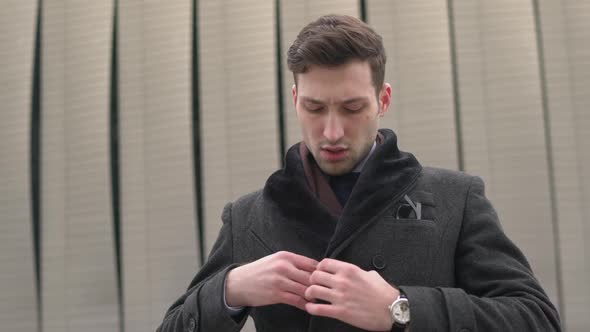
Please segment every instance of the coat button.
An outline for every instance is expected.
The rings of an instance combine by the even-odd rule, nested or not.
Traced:
[[[187,330],[189,332],[194,332],[196,327],[196,323],[194,318],[191,317],[189,320]]]
[[[379,254],[376,254],[372,259],[372,264],[375,269],[380,270],[384,269],[386,267],[386,263],[384,258],[383,255]]]

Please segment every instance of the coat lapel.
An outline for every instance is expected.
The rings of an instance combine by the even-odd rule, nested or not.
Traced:
[[[390,130],[379,130],[383,137],[383,142],[376,149],[365,165],[337,224],[326,253],[326,257],[334,256],[346,246],[361,231],[377,220],[380,215],[393,203],[397,201],[409,190],[416,181],[421,171],[422,167],[413,155],[399,150],[397,144],[397,138],[394,132]]]

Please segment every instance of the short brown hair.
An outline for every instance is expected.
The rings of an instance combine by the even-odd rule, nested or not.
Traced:
[[[381,37],[368,25],[355,17],[343,15],[325,15],[310,23],[302,29],[288,51],[287,60],[288,68],[293,72],[295,81],[297,81],[297,74],[306,72],[310,65],[329,66],[336,66],[344,64],[352,60],[368,61],[371,69],[373,85],[378,94],[381,90],[384,80],[386,57]]]

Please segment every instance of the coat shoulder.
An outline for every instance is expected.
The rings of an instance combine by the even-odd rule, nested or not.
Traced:
[[[446,169],[433,167],[424,167],[416,185],[414,190],[428,192],[432,194],[437,202],[441,204],[440,206],[445,206],[449,208],[462,206],[465,202],[471,187],[474,182],[480,182],[479,177],[460,171]]]
[[[232,207],[231,211],[232,219],[232,223],[233,227],[239,229],[243,229],[248,228],[251,218],[252,213],[257,213],[264,204],[263,199],[263,191],[264,190],[260,189],[241,196],[231,203]]]
[[[434,186],[453,186],[462,187],[469,186],[474,180],[478,176],[471,175],[466,172],[448,169],[433,167],[423,167],[422,173],[419,179],[420,182]]]
[[[237,199],[234,201],[233,206],[234,209],[241,209],[249,207],[262,197],[263,189],[259,189],[257,190],[241,196]]]

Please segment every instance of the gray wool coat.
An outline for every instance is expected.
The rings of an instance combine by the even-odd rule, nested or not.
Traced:
[[[240,317],[231,317],[225,307],[223,297],[224,282],[228,271],[237,265],[253,261],[278,251],[289,251],[319,260],[328,257],[352,263],[365,270],[377,270],[383,278],[403,291],[409,300],[411,311],[410,331],[550,331],[561,330],[558,313],[535,278],[523,254],[504,234],[492,205],[485,197],[483,180],[464,173],[421,166],[412,154],[399,151],[395,134],[389,130],[380,130],[383,140],[368,160],[340,216],[333,215],[317,198],[307,185],[297,144],[287,152],[285,168],[276,172],[270,177],[262,190],[249,194],[226,206],[222,215],[223,225],[208,261],[197,274],[186,292],[171,306],[158,330],[162,332],[199,331],[240,331],[248,314],[252,317],[258,331],[362,331],[357,328],[330,318],[314,317],[299,309],[281,304],[247,309]],[[422,203],[420,219],[402,214],[406,194],[414,203]]]

